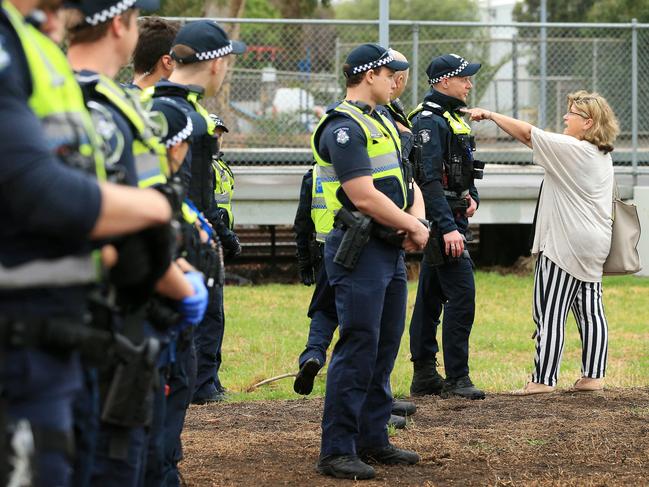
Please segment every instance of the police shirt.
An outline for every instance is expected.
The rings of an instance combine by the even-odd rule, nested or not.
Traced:
[[[413,133],[422,144],[422,157],[425,168],[425,181],[420,185],[425,205],[426,217],[437,224],[441,233],[445,234],[457,230],[464,233],[468,227],[468,218],[463,215],[453,215],[444,195],[442,182],[444,162],[449,160],[449,149],[452,133],[445,119],[436,113],[432,115],[432,128],[423,134],[418,130],[417,121],[421,115],[420,111],[412,120],[413,126]],[[442,111],[455,112],[466,105],[461,101],[432,89],[424,97],[424,102],[431,102],[441,106]],[[476,188],[472,185],[469,192],[474,201],[479,205],[479,196]]]
[[[31,110],[28,103],[32,88],[30,71],[20,42],[4,11],[0,9],[0,121],[0,152],[2,159],[0,167],[0,260],[5,267],[13,267],[36,259],[55,258],[90,251],[90,244],[87,238],[100,213],[101,196],[97,182],[82,172],[69,168],[53,156],[47,148],[41,123]],[[0,316],[33,316],[78,315],[84,311],[85,286],[9,291],[0,290]]]
[[[179,172],[184,185],[191,199],[210,222],[219,237],[228,237],[233,234],[223,220],[217,204],[214,198],[215,190],[215,177],[211,161],[206,170],[207,177],[205,181],[192,180],[193,147],[200,139],[212,136],[206,135],[200,135],[190,138],[190,148],[185,159],[182,164]],[[187,113],[196,112],[195,107],[186,99],[190,92],[203,93],[203,88],[193,85],[183,85],[166,80],[162,80],[155,85],[154,97],[167,97],[173,99],[181,109]],[[216,153],[216,141],[214,149]]]

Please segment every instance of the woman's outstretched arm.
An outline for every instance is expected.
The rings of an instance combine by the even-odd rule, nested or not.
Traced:
[[[479,108],[463,109],[463,111],[469,114],[472,121],[491,120],[495,122],[500,128],[519,141],[531,148],[532,146],[531,137],[532,125],[526,122],[519,120],[491,111]]]

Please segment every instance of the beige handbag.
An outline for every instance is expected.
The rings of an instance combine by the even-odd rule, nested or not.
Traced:
[[[604,275],[616,275],[633,274],[641,270],[639,254],[637,250],[637,246],[640,238],[641,230],[636,205],[624,202],[619,197],[618,189],[616,183],[613,198],[613,220],[611,246],[609,253],[603,267],[603,271]]]

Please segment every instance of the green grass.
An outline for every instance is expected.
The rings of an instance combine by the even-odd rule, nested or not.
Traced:
[[[223,348],[222,383],[233,392],[231,401],[299,398],[292,390],[292,377],[262,386],[253,392],[244,392],[252,385],[264,379],[296,370],[298,357],[306,343],[309,321],[305,314],[314,288],[300,285],[275,285],[238,287],[230,286],[225,291],[226,330]],[[471,336],[470,375],[477,385],[491,392],[502,392],[523,386],[531,371],[535,342],[530,338],[535,327],[531,317],[532,276],[499,275],[495,273],[476,272],[477,304],[476,318]],[[606,278],[603,283],[605,308],[609,324],[609,356],[606,384],[611,387],[648,386],[649,379],[649,279],[627,276]],[[399,354],[392,377],[393,392],[397,396],[407,395],[412,373],[409,351],[408,323],[414,305],[416,282],[409,282],[408,316]],[[559,382],[559,387],[567,387],[580,376],[580,342],[574,319],[570,314]],[[324,395],[324,378],[317,377],[313,395]]]

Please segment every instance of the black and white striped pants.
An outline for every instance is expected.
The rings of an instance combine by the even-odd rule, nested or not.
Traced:
[[[533,317],[537,327],[536,338],[535,369],[532,376],[532,382],[556,386],[564,344],[565,328],[568,312],[571,308],[577,324],[582,342],[582,376],[593,378],[601,378],[605,375],[608,347],[608,327],[604,312],[601,282],[582,282],[566,272],[541,253],[538,257],[535,271]]]

